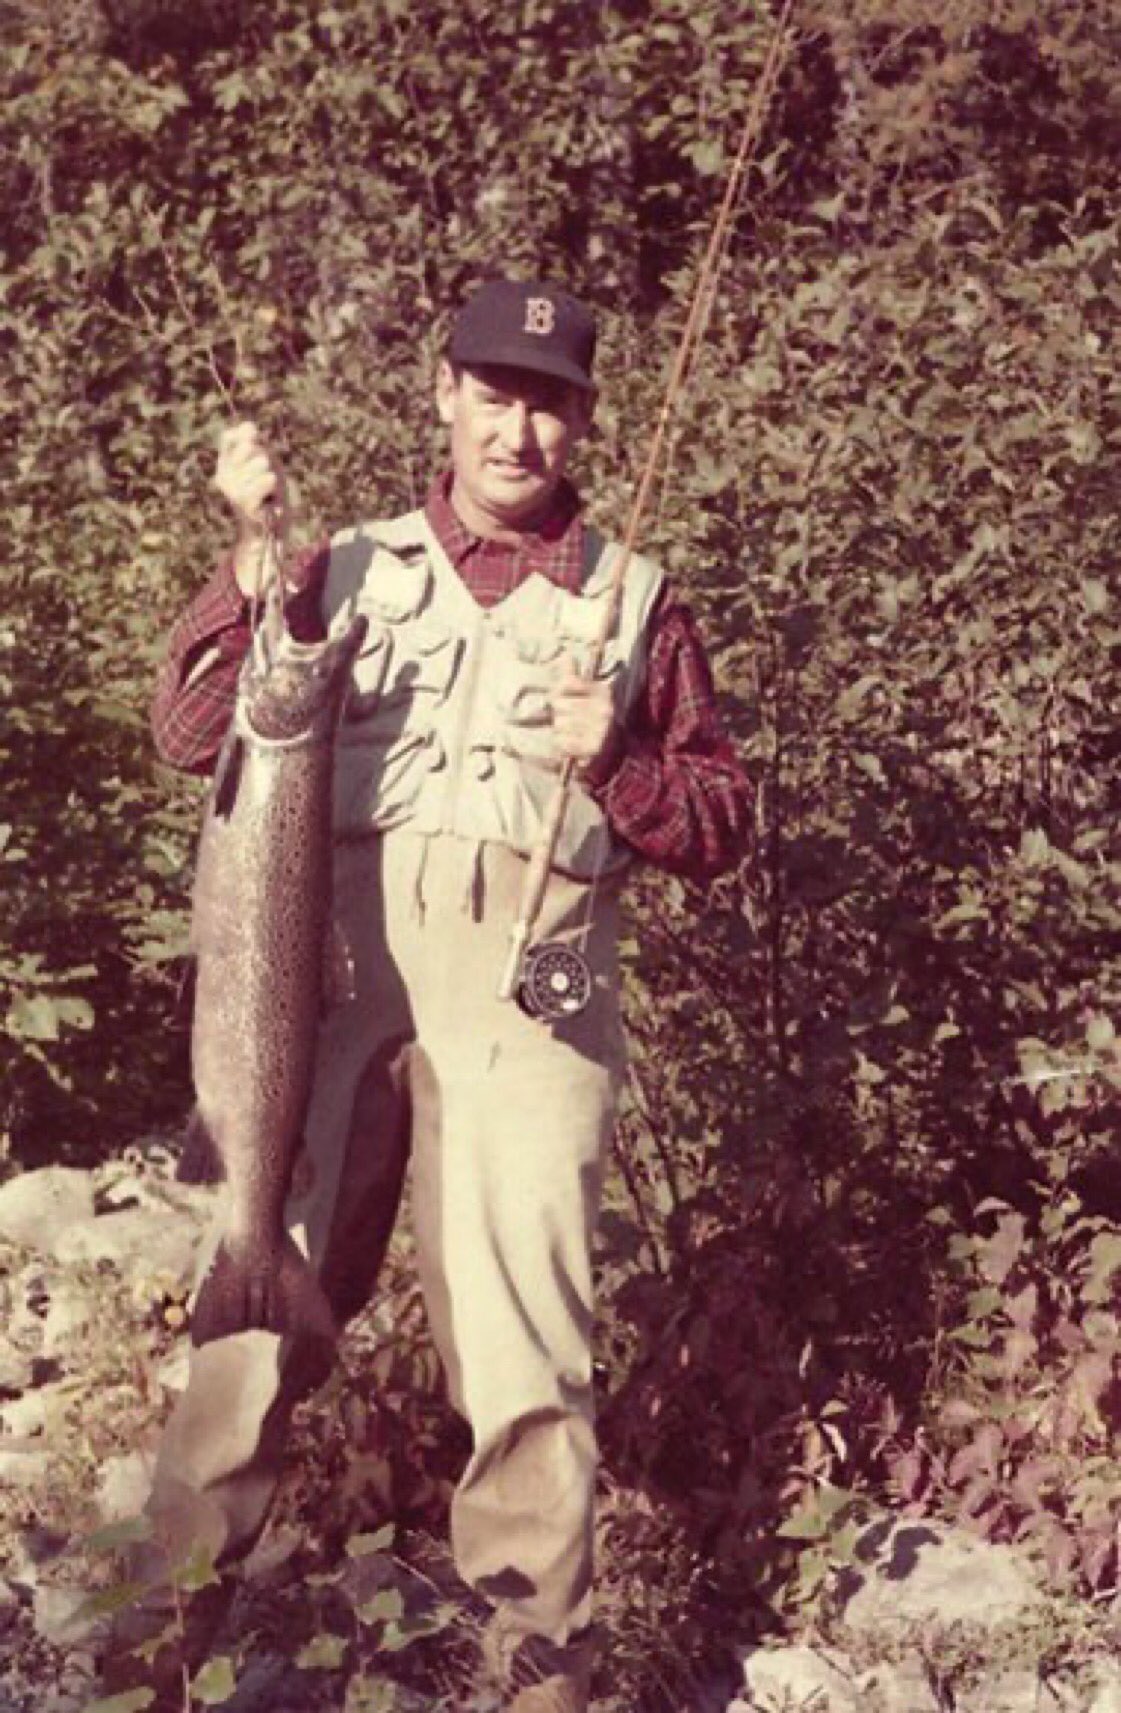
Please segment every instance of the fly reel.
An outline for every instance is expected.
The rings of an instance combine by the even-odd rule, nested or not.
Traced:
[[[590,967],[581,953],[566,945],[555,942],[545,942],[527,950],[522,962],[516,993],[517,1003],[528,1016],[551,1024],[576,1016],[585,1009],[591,997],[593,984]]]

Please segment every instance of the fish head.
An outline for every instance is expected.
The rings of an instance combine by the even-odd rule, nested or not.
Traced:
[[[252,661],[243,684],[243,718],[253,734],[270,741],[287,742],[329,734],[337,723],[350,681],[352,668],[367,631],[368,621],[361,614],[353,619],[346,630],[315,643],[300,643],[286,633],[267,659]]]

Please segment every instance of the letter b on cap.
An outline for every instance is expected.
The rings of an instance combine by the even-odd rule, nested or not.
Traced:
[[[530,297],[526,302],[525,332],[541,336],[547,336],[553,332],[556,320],[556,312],[554,304],[546,297]]]

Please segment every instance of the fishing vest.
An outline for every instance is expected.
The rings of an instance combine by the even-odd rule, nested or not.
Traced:
[[[537,572],[489,610],[479,606],[452,565],[421,510],[390,521],[364,524],[333,537],[324,595],[324,613],[334,630],[361,612],[370,623],[336,739],[335,830],[341,839],[398,828],[503,844],[528,856],[538,839],[560,766],[551,726],[549,700],[560,655],[567,652],[581,669],[597,635],[617,546],[587,528],[582,593],[565,591]],[[616,625],[605,649],[599,675],[611,683],[617,721],[624,722],[644,678],[646,623],[664,578],[652,562],[635,555],[629,564]],[[578,783],[571,788],[555,860],[557,870],[583,880],[623,869],[633,852],[612,834],[599,805]]]

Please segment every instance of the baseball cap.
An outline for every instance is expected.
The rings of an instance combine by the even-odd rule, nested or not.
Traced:
[[[557,377],[588,391],[593,387],[591,371],[596,341],[595,323],[590,311],[569,294],[550,284],[498,279],[485,282],[463,306],[452,328],[449,355],[452,362],[501,364]]]

